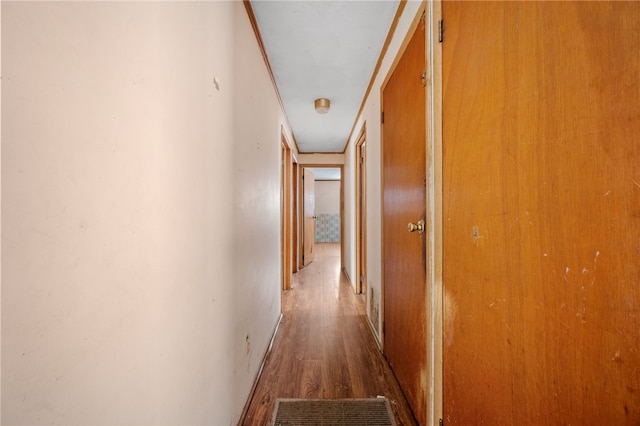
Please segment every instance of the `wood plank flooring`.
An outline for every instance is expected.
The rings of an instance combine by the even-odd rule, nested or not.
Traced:
[[[316,256],[314,262],[293,276],[293,289],[283,294],[283,317],[254,394],[241,425],[270,425],[276,398],[362,398],[384,396],[388,398],[394,411],[398,425],[416,425],[406,401],[387,363],[376,345],[365,316],[365,295],[356,295],[340,270],[340,244],[324,243],[315,245]]]

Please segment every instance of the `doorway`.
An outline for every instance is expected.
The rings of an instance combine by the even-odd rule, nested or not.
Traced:
[[[300,250],[301,268],[313,262],[314,252],[315,243],[332,242],[340,243],[342,260],[344,247],[342,242],[344,199],[342,183],[343,165],[321,165],[299,164],[300,174],[299,182],[300,192],[299,196],[302,201],[300,241]]]
[[[293,180],[292,178],[293,160],[292,152],[283,133],[281,136],[281,256],[282,290],[285,291],[291,289],[293,268],[293,236],[294,232],[293,225]]]
[[[367,290],[366,256],[367,250],[367,234],[366,211],[366,201],[367,197],[366,190],[366,122],[356,142],[356,242],[356,292],[366,294]]]

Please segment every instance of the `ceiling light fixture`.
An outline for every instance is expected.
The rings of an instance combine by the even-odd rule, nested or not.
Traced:
[[[330,105],[330,100],[325,98],[318,98],[320,99],[316,99],[314,103],[315,109],[318,114],[325,114],[329,111]]]

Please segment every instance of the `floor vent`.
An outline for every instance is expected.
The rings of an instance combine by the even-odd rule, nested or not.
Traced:
[[[322,426],[326,425],[337,426],[397,426],[387,398],[369,398],[367,399],[277,399],[275,407],[272,424],[274,426]]]

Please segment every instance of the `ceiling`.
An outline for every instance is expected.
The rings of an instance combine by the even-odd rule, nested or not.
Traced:
[[[341,168],[319,167],[305,167],[305,169],[310,170],[314,175],[315,180],[327,180],[336,181],[341,180]]]
[[[310,153],[343,152],[399,4],[398,0],[356,1],[284,1],[251,0],[251,5],[269,62],[290,124],[300,153]],[[323,115],[315,113],[314,100],[318,98],[327,98],[332,102],[329,112]]]

